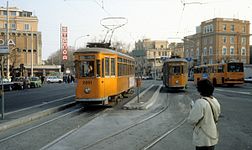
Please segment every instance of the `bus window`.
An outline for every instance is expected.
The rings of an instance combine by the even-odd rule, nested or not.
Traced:
[[[224,66],[220,65],[218,67],[218,73],[220,73],[224,72],[223,67]]]
[[[94,61],[82,61],[80,65],[81,65],[80,74],[81,77],[93,77],[94,75]]]
[[[242,63],[230,63],[232,64],[228,64],[228,72],[243,72],[243,67]]]

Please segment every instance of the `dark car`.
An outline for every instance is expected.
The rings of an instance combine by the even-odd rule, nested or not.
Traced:
[[[2,79],[0,77],[0,89],[2,89],[2,86],[3,85],[4,91],[12,91],[14,86],[14,83],[9,81],[8,79],[4,78],[3,79],[3,84],[2,83]]]
[[[15,77],[13,81],[14,85],[14,89],[18,90],[27,89],[25,88],[30,88],[30,80],[28,78],[22,77],[16,77],[16,79]]]

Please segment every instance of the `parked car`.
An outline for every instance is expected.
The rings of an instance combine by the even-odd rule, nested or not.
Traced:
[[[244,82],[248,83],[252,83],[252,77],[251,76],[246,78],[245,77]]]
[[[38,77],[31,77],[30,80],[30,87],[35,87],[33,88],[42,87],[42,82],[40,78]]]
[[[8,79],[4,78],[3,77],[3,85],[2,82],[1,83],[2,79],[0,77],[0,87],[2,90],[2,84],[4,88],[4,91],[12,91],[14,86],[14,83],[9,81]]]
[[[49,83],[62,83],[63,81],[63,79],[59,78],[56,76],[49,76],[46,78],[46,82]]]
[[[21,90],[26,88],[30,88],[30,80],[28,78],[22,77],[16,77],[15,79],[14,77],[13,84],[14,82],[14,87],[13,88],[17,90]]]

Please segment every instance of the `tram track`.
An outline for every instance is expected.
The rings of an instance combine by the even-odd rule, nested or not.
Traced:
[[[23,127],[19,127],[16,129],[11,129],[15,131],[13,131],[15,133],[12,133],[12,131],[7,131],[3,132],[0,141],[0,147],[4,147],[5,143],[17,143],[12,141],[17,141],[20,139],[32,139],[28,136],[33,135],[37,135],[39,136],[34,138],[37,139],[44,139],[44,136],[41,136],[47,132],[45,131],[50,131],[55,132],[49,134],[56,135],[44,140],[40,143],[41,145],[36,148],[33,147],[32,149],[38,149],[49,143],[48,141],[52,141],[56,139],[60,136],[64,137],[63,136],[73,130],[77,130],[78,128],[96,117],[101,113],[98,113],[107,109],[103,108],[99,108],[96,110],[89,109],[84,107],[80,105],[79,105],[67,109],[62,112],[57,113],[59,114],[54,114],[54,116],[48,116],[48,118],[43,118],[43,120],[37,120],[28,124],[27,125]],[[58,124],[61,124],[62,129],[66,132],[58,133],[57,134],[57,130],[53,131],[58,128]],[[25,145],[21,148],[26,149],[29,147],[30,149],[30,145]],[[68,120],[66,124],[62,126],[62,122],[66,122],[66,120]],[[13,149],[15,149],[18,147],[20,147],[18,143]],[[71,120],[68,118],[72,118],[72,121],[68,121]],[[22,142],[26,143],[25,141],[21,140]],[[43,132],[44,131],[45,133],[40,133],[41,131]],[[86,118],[81,120],[80,118]]]
[[[165,107],[164,107],[159,111],[155,113],[150,116],[149,116],[130,125],[129,126],[115,132],[110,134],[110,135],[104,137],[99,139],[92,143],[87,145],[80,148],[79,149],[79,150],[90,149],[97,145],[101,144],[101,143],[111,139],[114,138],[115,138],[121,134],[125,133],[131,130],[134,130],[134,128],[139,128],[138,126],[140,125],[147,126],[143,124],[150,122],[149,121],[156,119],[159,115],[160,115],[168,111],[171,106],[172,101],[170,99],[169,103],[166,103]],[[186,120],[187,116],[180,120],[172,125],[173,126],[168,128],[170,129],[163,134],[158,137],[160,138],[155,138],[154,141],[149,144],[142,149],[148,149],[157,143],[169,134],[184,124]],[[169,96],[168,95],[170,94],[167,94],[167,100]],[[167,102],[166,100],[165,102]]]

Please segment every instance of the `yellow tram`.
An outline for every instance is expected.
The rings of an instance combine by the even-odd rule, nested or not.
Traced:
[[[188,63],[185,59],[173,57],[173,58],[165,60],[163,66],[163,83],[165,87],[173,89],[182,89],[186,88],[188,81]]]
[[[109,100],[122,93],[128,92],[129,90],[135,86],[135,75],[134,71],[135,69],[134,65],[135,63],[134,58],[122,53],[116,51],[112,49],[107,45],[103,43],[88,43],[87,48],[79,49],[74,53],[76,74],[77,81],[76,94],[76,101],[82,102],[88,104],[100,104],[104,105],[108,104]]]

